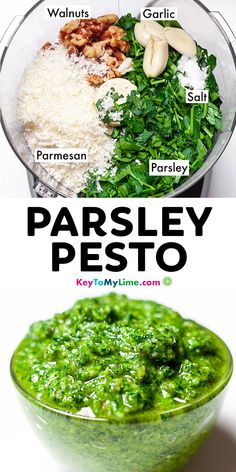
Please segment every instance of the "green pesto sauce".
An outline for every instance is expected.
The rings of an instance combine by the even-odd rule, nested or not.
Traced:
[[[151,301],[131,300],[125,296],[112,293],[106,296],[78,300],[72,308],[48,320],[35,323],[31,326],[27,335],[18,346],[13,359],[13,369],[18,382],[30,395],[49,406],[69,412],[104,418],[127,418],[141,413],[146,414],[154,410],[160,413],[182,406],[200,398],[211,391],[221,378],[225,368],[225,359],[224,348],[220,340],[212,333],[193,321],[184,319],[177,313],[169,308]]]

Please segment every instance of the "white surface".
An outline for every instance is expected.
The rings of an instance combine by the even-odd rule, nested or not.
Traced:
[[[4,165],[1,166],[0,183],[0,197],[26,197],[30,196],[27,177],[25,169],[14,154],[9,145],[1,128],[0,131],[0,139],[1,159],[4,159]],[[209,193],[209,197],[236,197],[236,160],[235,156],[236,146],[236,133],[234,133],[230,143],[219,161],[215,166],[213,171]],[[33,4],[33,0],[22,0],[19,2],[16,0],[8,0],[4,5],[4,12],[1,16],[0,33],[1,38],[14,16],[24,14]],[[220,11],[231,26],[234,31],[236,31],[236,4],[235,0],[226,0],[223,2],[220,0],[202,0],[211,11]]]
[[[45,228],[35,230],[35,236],[27,236],[27,207],[34,207],[35,203],[32,199],[22,201],[18,199],[0,199],[0,213],[4,226],[0,234],[0,248],[7,248],[1,253],[0,268],[1,289],[11,289],[14,282],[19,290],[48,289],[69,290],[75,287],[77,277],[88,280],[110,278],[116,281],[120,279],[144,281],[161,281],[156,289],[158,294],[163,277],[170,275],[174,283],[169,288],[190,290],[209,289],[234,289],[236,260],[235,241],[236,226],[235,213],[235,199],[221,199],[197,199],[194,203],[195,212],[199,219],[208,205],[213,208],[203,228],[203,236],[197,237],[195,227],[186,210],[189,204],[189,199],[181,199],[182,213],[178,211],[174,216],[180,222],[177,228],[184,231],[184,236],[163,236],[162,209],[170,206],[169,199],[99,199],[99,207],[106,215],[106,221],[102,227],[106,234],[102,237],[97,235],[92,228],[88,237],[85,233],[86,223],[82,225],[86,209],[94,205],[94,199],[70,199],[66,202],[68,210],[77,228],[78,236],[71,236],[69,230],[59,232],[57,236],[50,236],[60,211],[64,204],[63,199],[49,199],[46,203],[46,208],[52,218]],[[171,274],[161,269],[156,253],[164,243],[176,241],[185,248],[187,259],[185,266],[180,270]],[[75,256],[70,263],[60,265],[59,272],[52,272],[53,245],[55,242],[71,244],[75,250]],[[113,210],[119,206],[129,208],[131,213],[125,216],[133,225],[132,234],[120,237],[112,235],[112,229],[122,229],[119,224],[114,222],[111,215]],[[110,243],[124,243],[123,254],[128,261],[126,269],[119,272],[112,272],[107,264],[118,265],[106,253],[106,249]],[[99,259],[93,263],[90,260],[89,265],[101,265],[104,270],[91,272],[81,269],[81,243],[100,243],[102,247],[98,249],[90,248],[89,255],[96,255]],[[131,242],[154,243],[155,248],[146,250],[145,271],[138,271],[138,251],[128,247]],[[138,236],[138,207],[144,208],[146,217],[146,228],[158,231],[158,236]],[[168,264],[174,265],[180,259],[176,251],[169,249],[164,257]],[[175,199],[170,203],[174,207],[179,207],[179,200]],[[42,221],[42,216],[36,213],[35,222]],[[90,221],[96,221],[96,216],[90,214]],[[67,253],[61,249],[60,256],[65,257]],[[118,254],[122,253],[121,249],[115,249]],[[88,297],[93,289],[88,288]],[[141,286],[136,286],[137,294]],[[63,225],[67,222],[64,216]],[[171,223],[170,228],[175,229]],[[148,287],[145,293],[147,297]]]
[[[51,317],[54,313],[68,308],[78,297],[78,291],[62,292],[12,292],[0,293],[0,309],[3,316],[1,322],[1,353],[0,357],[1,371],[1,393],[0,403],[2,407],[1,418],[1,469],[5,472],[42,472],[43,470],[53,472],[68,472],[55,462],[48,451],[41,445],[24,416],[9,375],[9,366],[10,358],[17,344],[25,334],[29,324],[36,320]],[[223,338],[228,345],[236,362],[236,319],[235,315],[236,293],[224,291],[218,292],[208,291],[197,292],[171,292],[171,295],[163,291],[156,295],[156,290],[147,292],[148,297],[166,304],[179,311],[184,317],[190,317],[212,329]],[[236,408],[235,403],[236,381],[236,372],[231,380],[225,402],[216,426],[207,441],[197,454],[185,468],[183,472],[236,472]],[[136,297],[136,293],[131,290],[123,292]],[[101,294],[101,290],[92,292],[90,296]],[[87,292],[81,290],[80,297],[87,296]],[[139,293],[140,297],[144,297],[145,293]]]

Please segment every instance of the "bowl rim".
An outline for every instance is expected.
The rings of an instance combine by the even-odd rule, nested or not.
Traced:
[[[29,393],[20,383],[15,373],[13,365],[16,349],[11,357],[10,366],[10,374],[17,391],[32,404],[45,410],[65,417],[83,421],[90,421],[112,423],[116,424],[147,423],[156,422],[168,419],[168,418],[178,416],[198,408],[208,403],[214,399],[225,390],[232,376],[234,367],[234,363],[232,355],[226,343],[215,333],[207,328],[203,328],[210,333],[221,343],[225,357],[226,368],[222,377],[214,387],[207,393],[191,402],[185,404],[181,404],[179,407],[160,412],[151,409],[149,412],[140,413],[129,418],[113,418],[91,417],[78,414],[64,410],[64,411],[59,408],[53,407],[42,402]]]
[[[231,129],[227,132],[228,136],[217,157],[207,164],[208,159],[215,146],[216,140],[213,147],[205,158],[203,165],[184,182],[168,193],[163,195],[161,198],[171,198],[180,196],[191,188],[207,175],[212,169],[224,152],[230,141],[236,126],[236,111],[231,125]],[[39,177],[29,164],[25,162],[17,150],[8,133],[1,110],[0,111],[0,122],[7,140],[14,153],[18,158],[27,170],[33,177],[37,181],[41,183],[48,189],[53,192],[54,196],[65,197],[65,198],[80,197],[80,195],[66,187],[65,185],[58,181],[53,177],[49,175],[50,178],[54,180],[49,183],[46,181],[46,177]],[[204,10],[206,14],[210,17],[220,31],[224,38],[231,53],[235,69],[236,71],[236,54],[231,42],[226,32],[221,24],[214,15],[211,14],[211,10],[199,0],[193,0],[194,3]],[[4,48],[0,61],[0,69],[2,69],[7,51],[17,31],[32,12],[45,2],[45,0],[38,0],[25,14],[12,34]],[[73,192],[74,195],[68,195],[68,192]],[[56,187],[53,186],[55,180]],[[224,132],[219,133],[224,135]]]

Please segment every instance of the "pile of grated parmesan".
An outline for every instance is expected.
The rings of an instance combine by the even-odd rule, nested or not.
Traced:
[[[206,81],[208,74],[208,67],[202,68],[202,70],[198,64],[196,55],[195,57],[189,57],[184,54],[178,62],[177,69],[177,74],[183,88],[191,88],[199,90],[204,90],[206,86]]]
[[[95,59],[88,59],[81,53],[78,58],[75,56],[72,57],[72,60],[78,64],[82,70],[83,70],[88,74],[94,74],[98,76],[103,77],[105,78],[109,69],[109,68],[106,63],[107,55],[104,54],[100,59],[100,63]]]
[[[39,52],[35,59],[23,75],[18,97],[18,109],[19,119],[25,133],[26,139],[33,153],[36,148],[85,148],[88,152],[88,161],[77,163],[50,162],[42,164],[51,176],[68,188],[78,193],[85,187],[89,171],[96,171],[97,175],[103,175],[110,166],[115,144],[114,139],[107,135],[107,128],[100,120],[94,105],[96,93],[96,89],[87,82],[87,73],[93,68],[94,72],[104,75],[106,74],[106,64],[97,64],[98,70],[96,70],[96,64],[84,58],[78,58],[74,56],[68,57],[67,51],[62,45],[56,45],[54,49]]]

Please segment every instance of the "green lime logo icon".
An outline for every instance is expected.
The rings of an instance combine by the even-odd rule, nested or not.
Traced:
[[[163,284],[164,286],[168,286],[172,285],[172,278],[167,276],[167,278],[166,276],[163,280]]]

